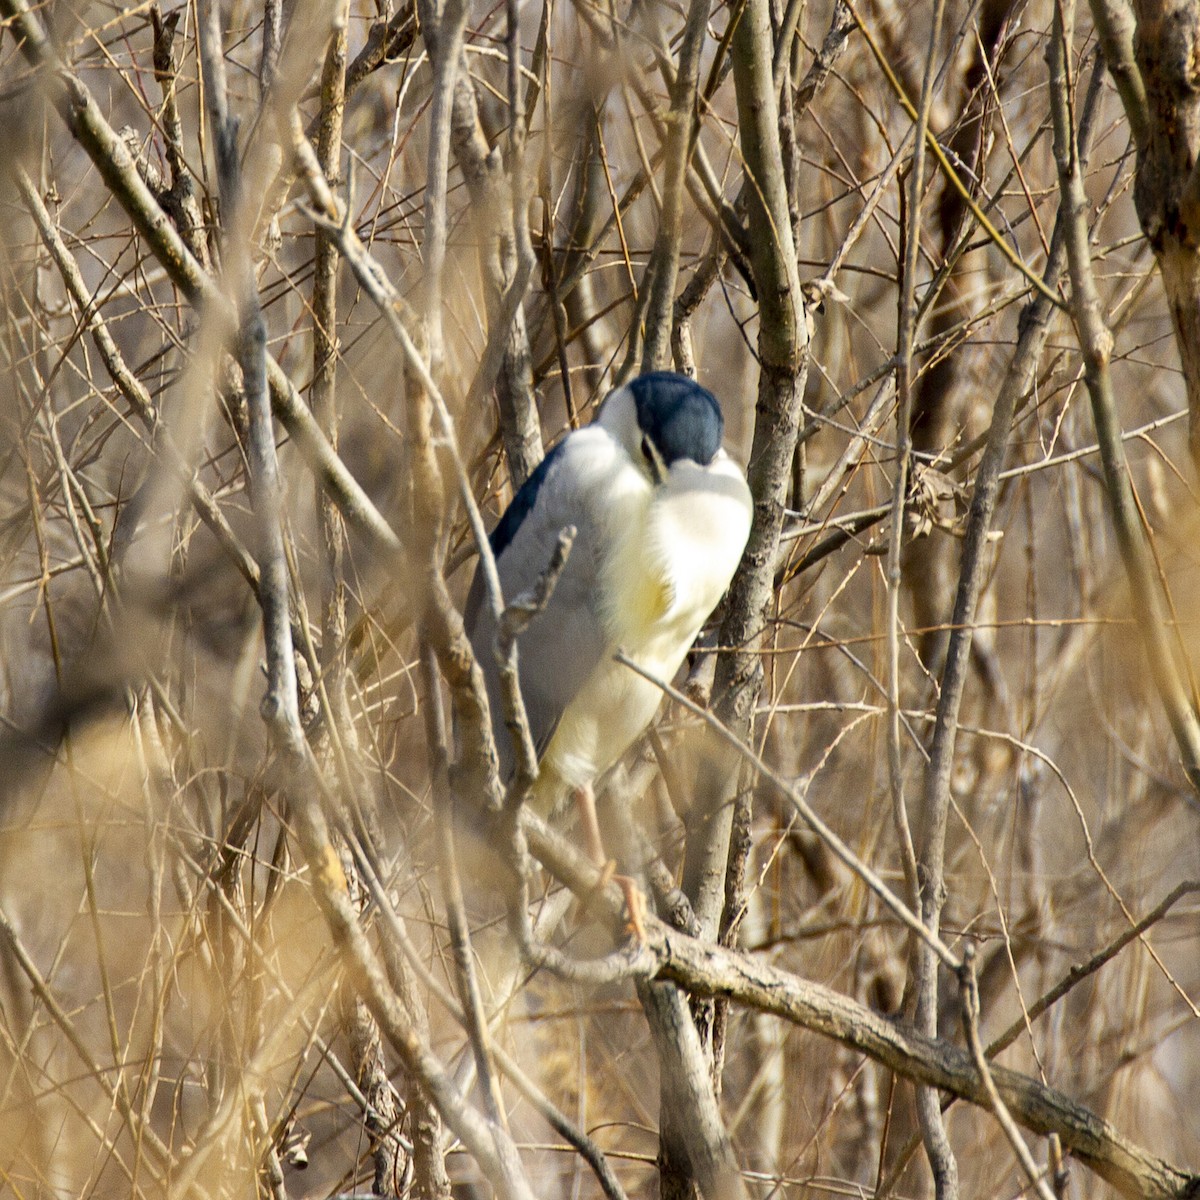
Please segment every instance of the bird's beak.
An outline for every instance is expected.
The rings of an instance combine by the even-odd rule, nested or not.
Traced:
[[[643,436],[641,446],[643,462],[648,475],[655,486],[661,486],[665,483],[668,472],[667,466],[657,448],[648,437]]]

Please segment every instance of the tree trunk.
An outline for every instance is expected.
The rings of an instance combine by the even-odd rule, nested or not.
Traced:
[[[1135,6],[1137,25],[1134,48],[1147,96],[1148,120],[1145,142],[1139,149],[1134,199],[1143,231],[1154,250],[1160,266],[1185,379],[1189,411],[1189,445],[1193,461],[1200,468],[1200,218],[1200,182],[1195,169],[1200,138],[1200,8],[1188,0],[1140,0]]]

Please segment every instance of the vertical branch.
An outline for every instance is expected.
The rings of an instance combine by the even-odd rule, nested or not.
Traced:
[[[160,121],[171,178],[170,186],[159,195],[160,201],[171,214],[181,234],[195,258],[206,270],[211,269],[204,233],[204,223],[190,170],[187,165],[184,149],[183,127],[178,104],[178,74],[174,53],[175,36],[183,9],[178,9],[163,18],[156,3],[150,11],[154,34],[153,56],[154,72],[162,94],[162,108]]]
[[[275,80],[278,69],[282,37],[282,0],[264,0],[263,9],[262,39],[259,77],[261,91],[265,97]]]
[[[516,1149],[506,1132],[484,1118],[460,1095],[388,984],[360,926],[320,802],[320,784],[300,721],[296,677],[287,617],[288,603],[278,472],[267,387],[265,342],[259,305],[246,259],[240,296],[242,330],[239,345],[251,425],[249,463],[256,517],[259,526],[260,592],[267,649],[268,684],[261,710],[281,753],[290,786],[291,813],[309,868],[315,895],[361,995],[407,1066],[505,1200],[534,1200]],[[428,401],[413,400],[421,436],[414,450],[414,479],[419,493],[440,505],[441,487],[429,437]],[[221,84],[220,68],[211,60],[220,55],[214,2],[208,12],[205,77]],[[218,137],[222,178],[236,191],[236,156],[229,131]],[[214,102],[213,115],[228,116],[222,97]]]
[[[1134,141],[1140,152],[1145,150],[1150,134],[1150,115],[1145,83],[1135,58],[1135,19],[1128,0],[1090,0],[1090,10],[1107,66],[1120,95]]]
[[[267,385],[266,330],[246,247],[236,241],[241,187],[237,147],[237,121],[228,108],[218,0],[210,0],[201,7],[200,41],[201,61],[216,159],[226,242],[222,259],[234,293],[238,325],[237,354],[250,415],[248,458],[251,492],[258,518],[256,557],[258,561],[268,675],[281,685],[264,700],[266,719],[273,720],[272,706],[282,706],[280,718],[299,724],[295,666],[288,615],[288,580],[283,536],[279,475]],[[267,411],[254,420],[254,404],[266,400]]]
[[[980,1007],[979,989],[975,964],[975,947],[970,942],[965,947],[959,983],[962,999],[963,1025],[971,1055],[987,1096],[988,1104],[1001,1127],[1039,1200],[1055,1200],[1042,1170],[1037,1167],[996,1087],[979,1035]]]
[[[540,463],[543,452],[532,380],[532,359],[522,305],[536,261],[529,226],[525,153],[528,121],[532,119],[532,106],[527,111],[523,96],[520,45],[520,5],[517,0],[506,0],[507,84],[509,115],[508,153],[510,192],[508,211],[512,227],[511,244],[506,229],[501,238],[502,263],[508,286],[501,305],[500,323],[509,333],[499,391],[501,410],[515,430],[520,430],[530,446],[526,456]],[[539,45],[544,56],[551,2],[544,0]],[[518,487],[532,470],[521,463],[513,487]]]
[[[661,1088],[660,1147],[661,1196],[666,1200],[694,1195],[692,1180],[706,1200],[748,1200],[749,1194],[735,1158],[730,1137],[724,1125],[712,1083],[707,1054],[680,989],[670,982],[643,982],[638,984],[638,994],[646,1014],[662,1072]]]
[[[774,84],[772,34],[769,0],[747,0],[730,43],[739,121],[739,140],[746,173],[747,224],[758,232],[751,245],[751,264],[759,300],[758,356],[760,367],[753,445],[748,478],[755,505],[748,546],[729,592],[720,643],[737,649],[719,658],[714,689],[718,714],[740,737],[747,737],[762,684],[761,649],[767,607],[773,593],[775,566],[806,377],[808,330],[799,283]],[[713,941],[719,936],[727,895],[726,882],[734,810],[741,765],[722,748],[714,748],[715,760],[702,775],[689,818],[682,888],[693,905],[700,936]],[[698,1014],[712,1067],[723,1056],[710,1040],[713,1009],[709,1003]]]
[[[645,315],[645,331],[641,362],[642,371],[662,369],[669,366],[673,313],[682,231],[683,201],[695,125],[695,110],[700,58],[710,4],[708,0],[690,0],[674,83],[671,90],[670,107],[666,117],[668,132],[665,148],[660,221],[648,270],[650,278],[650,294]]]
[[[424,212],[425,232],[422,248],[425,272],[425,307],[429,355],[434,374],[438,374],[443,354],[442,292],[448,233],[447,197],[452,106],[468,7],[464,0],[418,0],[421,30],[432,70],[432,88]]]
[[[672,317],[671,347],[674,369],[693,378],[697,375],[691,331],[691,317],[702,302],[713,282],[717,279],[724,264],[726,255],[714,238],[707,252],[689,281],[675,302]]]
[[[421,638],[450,684],[462,743],[474,747],[471,753],[462,755],[453,784],[470,796],[473,805],[484,802],[498,791],[493,744],[485,730],[489,717],[483,681],[457,610],[450,599],[440,561],[441,528],[444,517],[443,480],[433,446],[433,406],[427,371],[415,369],[419,357],[414,354],[408,358],[407,385],[414,529],[424,600],[420,622]],[[532,1194],[504,1124],[488,1048],[487,1029],[469,944],[453,847],[453,822],[450,812],[450,782],[442,791],[444,800],[439,817],[443,882],[452,934],[460,996],[480,1072],[498,1169],[508,1195]],[[445,739],[435,728],[436,713],[432,710],[425,715],[434,751]],[[426,704],[436,704],[435,677],[431,662],[425,672],[432,688]]]
[[[900,711],[900,630],[901,550],[910,467],[912,404],[912,364],[916,317],[916,272],[919,257],[927,127],[933,96],[934,69],[945,0],[935,0],[929,47],[917,116],[906,213],[904,255],[898,316],[896,462],[886,574],[887,586],[888,756],[894,818],[909,888],[915,888],[923,924],[937,934],[944,897],[944,847],[949,795],[939,807],[926,807],[923,816],[924,836],[915,877],[904,790]],[[949,1143],[936,1091],[923,1087],[917,1089],[917,1111],[938,1200],[958,1200],[958,1166]],[[923,941],[915,948],[916,1025],[925,1035],[936,1036],[938,1013],[938,959]]]
[[[460,1092],[434,1054],[384,976],[346,892],[345,879],[330,840],[310,760],[292,755],[294,751],[303,755],[303,748],[290,736],[287,753],[295,769],[290,797],[296,829],[310,868],[315,895],[358,990],[406,1066],[501,1197],[505,1200],[535,1200],[510,1136],[487,1121]]]
[[[269,684],[260,709],[270,729],[300,730],[297,680],[289,613],[289,588],[282,520],[282,500],[266,366],[266,330],[247,247],[241,236],[244,226],[237,142],[238,123],[228,107],[219,1],[210,0],[201,6],[199,32],[201,61],[215,152],[224,232],[221,262],[234,295],[237,324],[235,357],[241,372],[248,418],[247,481],[256,517],[255,550],[259,568],[259,593]],[[283,1196],[282,1171],[275,1146],[267,1141],[263,1168],[275,1196]],[[229,878],[239,878],[240,864],[233,864]]]
[[[489,1120],[498,1126],[507,1126],[499,1084],[492,1062],[491,1039],[474,959],[455,839],[455,812],[449,781],[449,752],[436,655],[427,642],[422,648],[421,664],[425,695],[422,710],[433,788],[434,820],[437,843],[438,862],[460,1003],[479,1082],[483,1105]]]
[[[348,791],[356,785],[348,765],[356,760],[357,738],[346,695],[346,653],[347,591],[344,573],[345,528],[341,515],[324,489],[317,485],[315,495],[323,557],[321,628],[321,675],[318,686],[326,708],[325,735],[342,765],[342,783]],[[356,1080],[368,1102],[364,1114],[374,1165],[373,1191],[377,1196],[399,1195],[407,1162],[394,1130],[402,1111],[389,1077],[378,1025],[361,997],[343,984],[342,1017],[353,1060]],[[333,450],[338,450],[340,411],[336,384],[339,355],[337,288],[339,256],[336,240],[323,229],[315,230],[312,305],[313,337],[313,371],[310,398],[313,414]],[[316,149],[318,160],[333,188],[339,186],[348,48],[349,0],[339,0],[321,74]],[[264,20],[263,73],[265,87],[278,56],[278,46],[268,55],[277,14],[268,7]],[[356,877],[355,866],[347,853],[345,867],[352,897],[361,909],[366,899]],[[428,1102],[412,1087],[408,1107],[414,1111]]]
[[[337,451],[340,419],[336,388],[339,342],[337,332],[337,283],[339,256],[336,242],[325,229],[315,230],[313,296],[313,370],[311,397],[312,411],[331,447]],[[346,590],[343,575],[344,528],[338,511],[320,487],[316,495],[325,562],[322,614],[322,639],[326,686],[341,710],[344,655],[341,648],[346,636]],[[316,148],[318,160],[332,188],[339,187],[346,77],[348,0],[341,0],[321,77],[321,101]]]
[[[965,687],[977,610],[989,564],[988,536],[999,492],[999,483],[1017,402],[1033,388],[1041,358],[1050,330],[1054,307],[1046,293],[1057,289],[1066,260],[1065,223],[1061,216],[1052,235],[1050,253],[1043,275],[1047,290],[1035,293],[1021,317],[1017,344],[996,399],[983,455],[977,468],[964,537],[958,584],[940,687],[934,727],[924,781],[923,806],[926,813],[948,812],[960,709]],[[1084,105],[1081,126],[1088,133],[1101,95],[1100,72],[1095,73]]]
[[[886,633],[888,724],[888,759],[893,813],[905,876],[914,906],[920,902],[920,889],[904,791],[900,710],[901,706],[899,648],[900,628],[901,550],[911,461],[912,367],[916,315],[915,278],[920,246],[920,216],[924,188],[925,136],[932,97],[935,56],[944,8],[943,0],[936,0],[930,36],[930,48],[918,109],[904,223],[904,255],[901,267],[901,290],[898,303],[896,375],[897,382],[896,453],[886,571],[887,594]]]
[[[347,987],[344,991],[343,1024],[354,1066],[355,1080],[365,1101],[363,1122],[369,1133],[374,1168],[372,1190],[376,1196],[393,1197],[403,1195],[404,1178],[410,1165],[396,1132],[404,1113],[390,1079],[378,1025],[364,1001]],[[416,1138],[416,1124],[414,1120],[414,1142]],[[414,1146],[413,1161],[417,1157]]]
[[[579,254],[578,248],[592,245],[596,231],[600,226],[605,205],[615,216],[614,224],[623,262],[623,286],[627,283],[636,302],[638,289],[619,212],[619,204],[608,160],[604,134],[604,112],[608,97],[596,96],[584,117],[588,127],[576,152],[574,211],[567,223],[567,257]],[[588,391],[597,392],[603,388],[606,372],[605,362],[611,355],[610,338],[599,315],[600,305],[594,274],[583,274],[562,298],[558,294],[557,274],[564,268],[562,257],[548,254],[545,279],[554,304],[551,314],[561,326],[564,308],[569,328],[580,330],[579,344],[582,361],[582,380]]]
[[[1074,15],[1073,0],[1059,0],[1054,9],[1054,30],[1048,53],[1051,87],[1051,108],[1071,285],[1071,312],[1080,346],[1112,518],[1133,601],[1134,614],[1146,647],[1152,674],[1180,752],[1184,769],[1193,787],[1200,791],[1200,722],[1176,662],[1167,630],[1173,626],[1154,568],[1125,455],[1109,366],[1113,340],[1105,322],[1091,264],[1091,247],[1086,221],[1087,205],[1071,112],[1068,69]]]
[[[931,221],[913,226],[932,229],[940,264],[918,305],[917,320],[927,313],[927,335],[934,337],[952,333],[974,319],[982,298],[977,283],[986,260],[986,250],[966,250],[966,239],[976,233],[968,200],[979,192],[987,169],[1001,54],[1012,16],[1015,0],[981,0],[974,23],[976,30],[971,58],[959,72],[950,104],[959,103],[963,112],[945,136],[947,150],[970,184],[966,195],[942,180],[940,195],[933,199]],[[912,452],[924,461],[942,456],[971,407],[972,389],[964,385],[970,359],[966,354],[933,354],[926,356],[913,383],[908,425]],[[945,651],[947,614],[952,604],[954,541],[935,536],[912,539],[902,553],[902,573],[914,623],[921,631],[917,649],[922,664],[934,676],[940,671]]]
[[[1200,52],[1200,14],[1192,0],[1139,0],[1134,6],[1138,21],[1133,42],[1137,71],[1131,71],[1126,55],[1128,44],[1127,14],[1118,0],[1107,4],[1119,33],[1103,42],[1116,79],[1126,82],[1122,92],[1135,136],[1141,128],[1134,193],[1139,220],[1159,264],[1183,369],[1189,409],[1189,443],[1194,469],[1200,470],[1200,168],[1200,91],[1197,87],[1197,63]],[[1145,106],[1143,110],[1133,81],[1139,78],[1145,90]],[[1147,120],[1142,127],[1137,115],[1144,111]]]
[[[748,224],[759,232],[752,245],[752,266],[759,299],[758,353],[760,368],[753,443],[748,478],[754,501],[753,523],[743,560],[730,589],[719,642],[735,649],[720,658],[714,688],[718,713],[740,736],[746,736],[762,685],[761,647],[767,606],[773,593],[775,567],[806,378],[808,329],[803,309],[782,159],[773,82],[770,14],[767,0],[747,0],[731,43],[739,119],[739,139],[748,177],[747,200]],[[684,889],[692,902],[705,937],[717,936],[725,896],[724,879],[738,767],[727,761],[724,771],[710,776],[696,802],[698,824],[689,829]]]
[[[502,440],[514,489],[519,487],[543,458],[540,422],[533,387],[531,353],[523,306],[534,262],[525,215],[524,184],[519,161],[523,156],[523,120],[516,121],[522,133],[510,135],[509,186],[505,187],[504,160],[498,148],[490,148],[480,123],[475,89],[462,63],[454,89],[451,128],[452,145],[480,223],[490,232],[481,258],[489,317],[488,338],[464,408],[475,414],[485,392],[495,384]]]

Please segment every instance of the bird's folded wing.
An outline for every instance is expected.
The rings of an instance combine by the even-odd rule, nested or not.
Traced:
[[[595,509],[602,501],[601,490],[595,484],[595,447],[581,431],[559,443],[520,490],[491,537],[506,604],[534,586],[550,564],[561,531],[569,525],[577,528],[576,540],[547,607],[535,617],[518,642],[519,672],[531,734],[539,755],[543,752],[567,707],[605,654],[611,652],[600,606],[600,552],[594,535],[604,519]],[[485,598],[481,575],[477,572],[467,607],[467,629],[486,678],[503,774],[511,774],[514,753],[504,724],[498,672],[494,657],[495,623]]]

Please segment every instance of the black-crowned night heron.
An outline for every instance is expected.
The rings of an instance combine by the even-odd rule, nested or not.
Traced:
[[[541,770],[531,803],[546,816],[572,791],[583,801],[593,854],[601,856],[590,806],[592,784],[618,760],[653,720],[662,690],[613,658],[618,648],[655,678],[670,682],[728,585],[745,549],[753,505],[742,470],[722,449],[723,419],[716,397],[691,379],[671,372],[652,372],[609,393],[593,423],[562,438],[522,486],[490,537],[506,602],[533,586],[547,569],[561,531],[571,525],[578,531],[569,557],[549,603],[531,622],[518,643],[520,685]],[[514,751],[504,720],[498,671],[494,656],[495,621],[478,571],[466,607],[467,630],[486,678],[503,778],[514,771]]]

